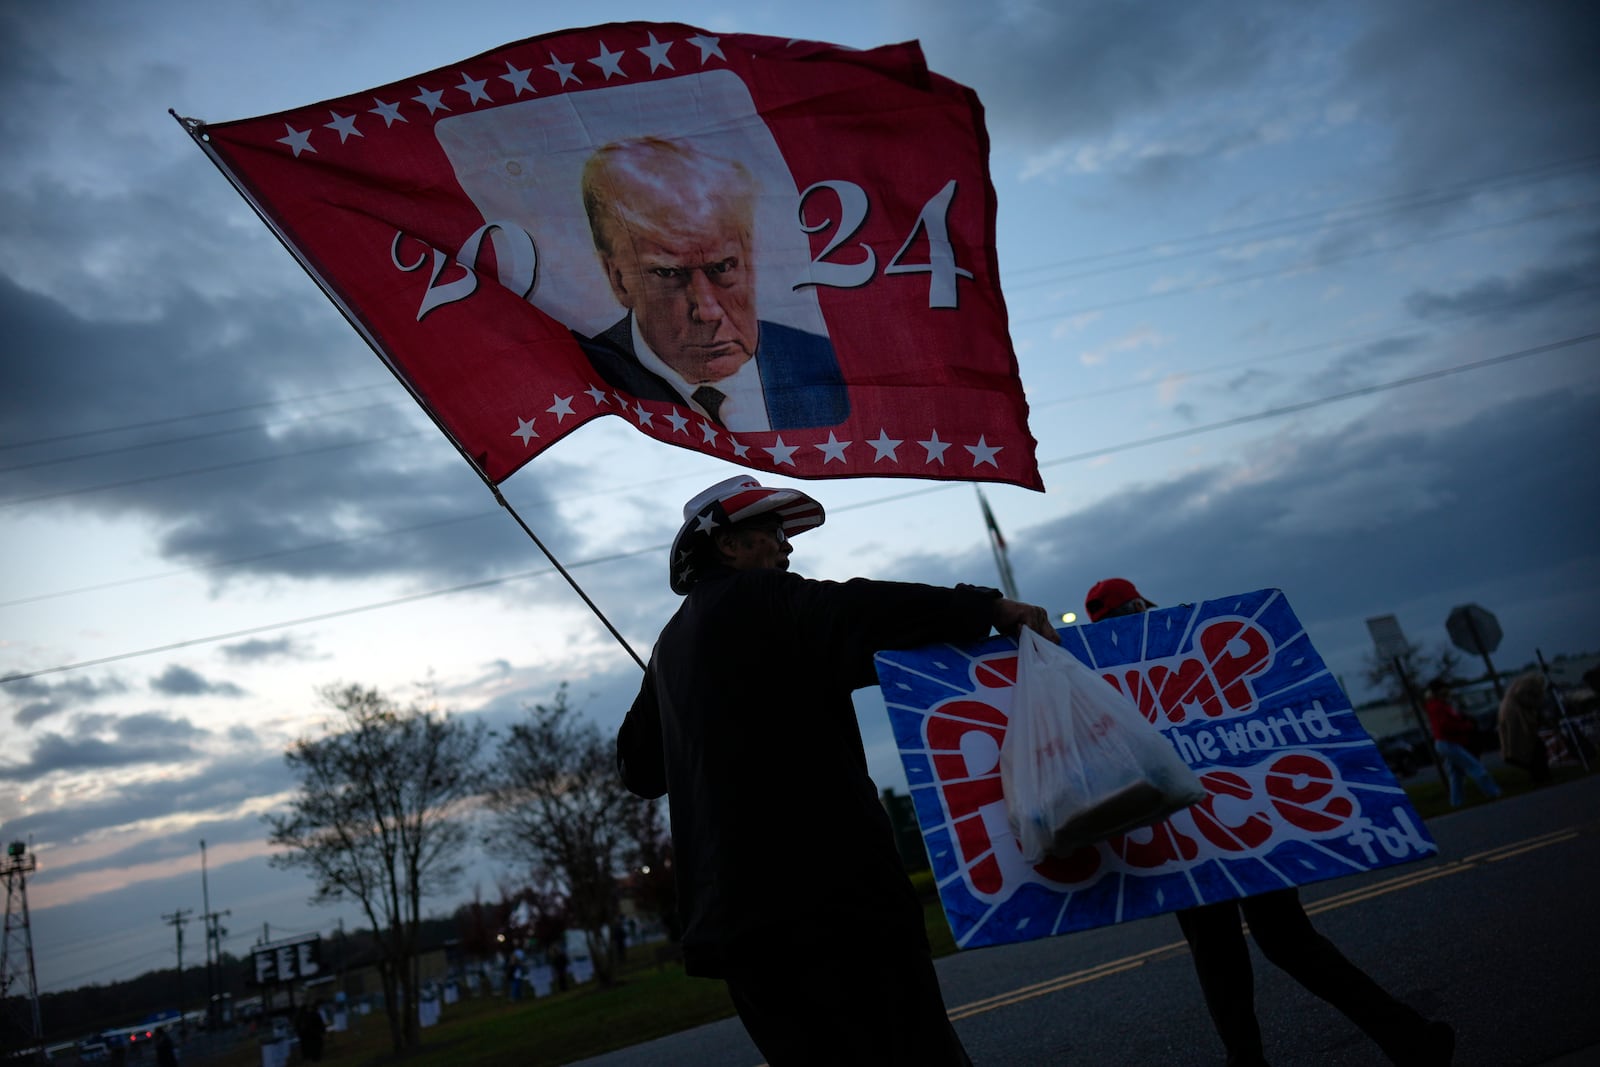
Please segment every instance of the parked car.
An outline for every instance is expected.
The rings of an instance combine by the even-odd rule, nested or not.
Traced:
[[[1420,727],[1377,739],[1376,744],[1391,772],[1398,778],[1408,777],[1420,769],[1431,764],[1433,757],[1430,737]]]

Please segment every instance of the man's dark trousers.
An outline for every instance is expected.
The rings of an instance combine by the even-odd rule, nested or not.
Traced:
[[[948,1019],[930,954],[865,942],[843,943],[836,928],[809,938],[797,937],[753,968],[733,967],[725,980],[742,1022],[771,1067],[807,1067],[821,1064],[869,1067],[970,1067],[971,1063]]]

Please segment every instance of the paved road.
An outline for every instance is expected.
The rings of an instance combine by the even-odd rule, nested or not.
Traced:
[[[1302,894],[1320,929],[1389,989],[1428,1015],[1450,1019],[1459,1033],[1457,1064],[1466,1067],[1600,1064],[1600,791],[1600,775],[1433,819],[1428,826],[1442,849],[1438,859],[1310,886]],[[1041,941],[958,953],[938,962],[947,1002],[968,1050],[979,1067],[1052,1065],[1221,1065],[1222,1053],[1206,1015],[1175,920],[1170,915]],[[1257,1004],[1269,1056],[1275,1067],[1355,1067],[1386,1062],[1360,1031],[1256,955]],[[584,1067],[754,1067],[763,1060],[736,1020],[731,1019],[588,1060]]]

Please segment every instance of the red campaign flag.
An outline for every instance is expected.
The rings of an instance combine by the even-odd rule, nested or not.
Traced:
[[[189,127],[199,142],[486,479],[497,484],[574,428],[606,414],[626,419],[649,437],[757,469],[803,478],[887,476],[999,481],[1042,489],[998,277],[993,193],[981,107],[973,91],[928,71],[915,42],[859,51],[821,43],[709,33],[678,23],[620,23],[535,37],[401,82],[265,117]]]

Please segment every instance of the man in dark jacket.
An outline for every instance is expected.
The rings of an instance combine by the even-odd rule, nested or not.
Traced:
[[[1014,634],[1023,624],[1054,638],[1045,609],[1005,599],[994,589],[868,581],[824,582],[787,573],[791,537],[822,524],[823,508],[804,494],[736,476],[692,498],[670,555],[672,588],[687,598],[663,631],[618,740],[619,767],[629,789],[645,798],[668,794],[685,964],[689,974],[725,979],[743,1023],[770,1064],[964,1064],[969,1062],[948,1020],[923,927],[922,910],[898,857],[890,824],[868,772],[850,692],[875,683],[873,656],[878,650],[980,640],[994,627]]]

